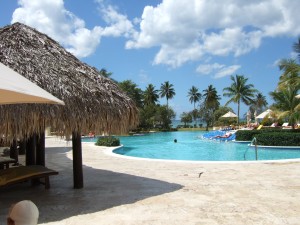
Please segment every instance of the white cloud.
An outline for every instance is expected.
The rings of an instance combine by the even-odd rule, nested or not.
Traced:
[[[242,66],[238,65],[234,65],[226,67],[225,67],[221,69],[215,74],[214,78],[221,78],[227,76],[232,75]]]
[[[142,15],[139,29],[139,33],[135,34],[126,44],[127,49],[136,48],[142,48],[161,47],[154,59],[154,64],[166,64],[172,67],[177,67],[187,62],[202,59],[212,55],[225,56],[230,55],[239,56],[247,53],[259,47],[263,38],[281,36],[296,36],[300,34],[300,17],[297,16],[300,5],[300,0],[294,0],[287,1],[281,0],[261,0],[245,1],[237,0],[207,1],[191,0],[187,2],[180,0],[163,0],[162,3],[155,7],[149,6],[145,7]]]
[[[213,77],[217,79],[217,78],[221,78],[227,76],[232,75],[241,67],[240,65],[236,65],[228,66],[221,64],[215,63],[213,64],[203,64],[198,66],[196,70],[198,73],[206,75],[210,74],[214,74]]]
[[[105,27],[102,33],[103,36],[111,36],[115,37],[124,36],[128,38],[130,38],[135,32],[132,22],[128,20],[126,15],[123,15],[117,12],[117,11],[113,6],[109,5],[110,6],[105,6],[104,4],[100,4],[99,9],[103,18],[105,21],[109,26]]]
[[[174,68],[191,61],[204,61],[214,56],[226,56],[231,55],[238,57],[260,47],[263,38],[282,36],[296,36],[300,34],[300,19],[298,15],[300,0],[259,0],[245,1],[237,0],[207,1],[191,0],[187,1],[177,0],[164,0],[157,6],[146,6],[140,18],[134,18],[132,22],[125,15],[118,12],[117,8],[111,5],[106,5],[106,0],[94,0],[105,23],[104,27],[98,26],[88,29],[83,19],[79,18],[65,8],[63,0],[18,0],[19,7],[13,13],[12,22],[21,22],[33,27],[47,34],[59,42],[78,57],[85,57],[93,53],[100,43],[102,37],[124,37],[128,39],[125,46],[128,49],[136,49],[158,47],[159,49],[153,60],[153,64],[165,64]],[[139,26],[138,32],[135,26]]]
[[[92,54],[100,43],[101,37],[105,36],[116,37],[123,36],[128,38],[134,35],[134,31],[132,23],[127,18],[125,15],[120,14],[110,5],[106,6],[102,0],[97,0],[95,1],[98,5],[104,20],[108,26],[104,27],[96,26],[91,29],[86,28],[85,21],[79,18],[71,12],[65,9],[63,0],[18,0],[19,7],[13,13],[12,23],[16,22],[20,22],[35,28],[41,32],[45,33],[63,45],[69,51],[78,57],[86,57]]]
[[[90,30],[85,27],[85,22],[64,8],[63,0],[18,0],[19,7],[13,13],[12,23],[19,22],[26,24],[48,35],[66,47],[72,53],[79,57],[85,57],[93,53],[100,42],[102,28],[97,26]]]
[[[198,73],[207,75],[208,74],[209,74],[216,70],[221,69],[225,67],[225,65],[221,65],[217,63],[213,63],[215,64],[205,64],[199,65],[197,69],[196,70]]]

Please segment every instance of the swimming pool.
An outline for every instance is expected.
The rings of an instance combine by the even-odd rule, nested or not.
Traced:
[[[255,160],[255,148],[247,146],[250,143],[243,143],[227,142],[216,140],[199,139],[205,132],[197,131],[178,131],[176,132],[169,132],[151,133],[140,136],[126,136],[119,137],[123,147],[113,151],[114,153],[128,156],[155,159],[180,160],[199,161],[236,161]],[[292,149],[258,148],[258,160],[268,160],[291,159],[300,158],[300,149]],[[87,141],[95,141],[95,139],[90,139]],[[176,144],[173,139],[178,139]]]

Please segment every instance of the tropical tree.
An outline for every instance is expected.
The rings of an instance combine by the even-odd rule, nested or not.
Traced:
[[[293,45],[293,50],[298,54],[298,58],[300,62],[300,38],[299,36],[297,43],[296,41]]]
[[[143,94],[144,99],[144,103],[145,105],[156,104],[156,101],[157,103],[159,97],[158,92],[159,91],[154,89],[156,88],[151,84],[150,83],[144,92],[144,96]]]
[[[232,83],[230,87],[225,87],[223,90],[223,96],[231,98],[226,102],[225,106],[226,106],[230,103],[233,102],[238,104],[238,112],[237,123],[239,126],[240,107],[240,103],[242,102],[247,105],[249,105],[254,102],[253,101],[254,96],[257,91],[258,90],[254,89],[254,85],[252,84],[247,84],[248,78],[246,78],[242,75],[236,75],[235,77],[231,76]]]
[[[291,85],[293,86],[297,86],[300,82],[300,75],[299,77],[300,69],[300,65],[298,64],[297,64],[296,60],[292,59],[282,59],[279,63],[279,69],[284,72],[281,74],[278,86],[279,89],[283,89],[287,86]]]
[[[105,68],[102,68],[99,72],[99,74],[107,78],[110,78],[112,74],[112,72],[108,72]]]
[[[260,92],[258,93],[257,93],[255,97],[253,102],[251,103],[250,107],[250,111],[253,113],[255,110],[258,114],[260,113],[267,107],[268,103],[265,96]]]
[[[300,112],[299,107],[300,103],[300,99],[299,99],[295,97],[299,88],[300,87],[297,88],[293,86],[289,86],[285,88],[287,89],[279,89],[275,91],[270,93],[270,94],[274,101],[273,107],[281,112],[279,115],[280,118],[286,118],[293,127],[294,129],[294,125],[300,118]]]
[[[139,128],[141,128],[147,130],[152,129],[154,126],[156,121],[155,120],[156,113],[159,107],[159,105],[151,104],[147,105],[143,105],[145,106],[139,110]]]
[[[187,127],[187,123],[191,123],[193,118],[193,115],[190,113],[184,112],[180,115],[181,121],[182,122],[184,123],[184,127]]]
[[[197,88],[194,86],[193,85],[191,89],[190,89],[188,93],[189,101],[193,104],[194,104],[193,116],[194,120],[196,120],[197,112],[196,107],[196,103],[199,102],[202,96],[201,93],[198,92],[198,88]]]
[[[168,106],[162,105],[164,106],[159,106],[157,109],[155,117],[155,121],[157,121],[160,125],[161,123],[162,128],[166,130],[169,130],[171,126],[172,120],[173,119],[174,119],[176,115],[173,109],[166,107]]]
[[[214,117],[214,113],[218,108],[220,104],[219,102],[220,98],[220,97],[217,93],[216,89],[211,85],[209,85],[207,89],[203,90],[203,101],[200,105],[200,109],[199,112],[200,118],[206,122],[206,130],[208,130],[209,125],[213,125],[215,119]]]
[[[143,91],[139,88],[137,86],[133,81],[129,80],[124,80],[126,81],[119,82],[118,84],[121,89],[134,101],[137,107],[141,108],[143,105],[142,98],[143,100]]]
[[[300,66],[296,61],[295,59],[284,59],[279,62],[279,69],[284,72],[283,73],[280,78],[279,85],[278,83],[278,88],[285,88],[285,86],[290,85],[296,85],[300,83],[300,79],[299,75],[300,71]],[[293,45],[293,49],[298,55],[298,59],[300,63],[300,38],[299,36],[297,43],[296,41]]]
[[[191,86],[193,87],[189,90],[188,94],[189,100],[193,105],[194,103],[194,108],[195,110],[195,106],[197,102],[199,102],[202,96],[201,93],[198,92],[198,88],[194,87],[196,86]]]
[[[300,119],[299,117],[300,111],[300,100],[294,97],[299,93],[300,87],[300,66],[295,59],[282,59],[279,64],[279,69],[282,71],[276,91],[270,93],[271,97],[275,100],[274,107],[281,111],[279,117],[288,119],[293,126],[295,122]],[[298,42],[294,43],[293,48],[296,53],[298,53],[298,58],[300,62],[300,36]]]
[[[219,100],[221,99],[217,92],[217,90],[211,85],[209,85],[208,88],[203,90],[203,94],[204,100],[205,105],[209,108],[213,108],[211,109],[216,110],[219,106],[220,105]]]
[[[160,94],[160,97],[166,97],[167,103],[167,109],[168,107],[168,100],[173,98],[175,95],[175,91],[172,84],[170,84],[167,80],[165,83],[161,84],[160,91],[159,90]]]

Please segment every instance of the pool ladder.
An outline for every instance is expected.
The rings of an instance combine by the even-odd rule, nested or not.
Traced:
[[[252,140],[250,145],[255,145],[255,154],[256,160],[258,160],[258,156],[257,141],[255,137],[254,136],[253,140]],[[244,156],[244,160],[246,160],[246,154],[249,148],[245,151]]]

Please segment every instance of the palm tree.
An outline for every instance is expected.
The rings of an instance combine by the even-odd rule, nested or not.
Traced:
[[[155,104],[158,100],[159,96],[158,94],[158,90],[155,90],[155,87],[151,84],[150,83],[144,92],[144,104],[146,105]]]
[[[200,109],[199,111],[202,116],[201,117],[205,120],[206,124],[206,130],[208,130],[208,128],[209,124],[213,124],[214,120],[214,113],[218,108],[220,104],[219,102],[220,98],[221,97],[217,94],[217,90],[211,85],[209,85],[207,89],[203,90],[203,95],[204,99],[202,103],[201,105],[200,103]]]
[[[123,81],[118,83],[118,85],[127,95],[129,97],[134,101],[137,107],[142,108],[143,104],[142,103],[142,97],[143,97],[142,93],[143,93],[141,89],[139,88],[138,88],[137,84],[130,80],[125,80]]]
[[[292,85],[293,86],[297,86],[300,82],[300,75],[299,77],[300,71],[300,65],[298,64],[297,64],[296,60],[292,59],[282,59],[279,63],[279,69],[284,72],[282,74],[280,77],[280,80],[278,84],[278,88],[280,89],[284,89],[288,86]]]
[[[102,68],[99,72],[99,74],[107,78],[110,78],[112,74],[112,72],[108,72],[105,68]]]
[[[293,50],[297,53],[298,53],[298,58],[300,62],[300,37],[299,37],[297,42],[295,42],[293,46]]]
[[[248,78],[246,78],[242,75],[236,75],[235,77],[231,76],[232,83],[230,87],[227,87],[223,89],[223,96],[227,97],[231,97],[230,98],[226,103],[225,105],[226,107],[229,103],[233,102],[238,104],[238,111],[237,124],[239,125],[240,104],[242,102],[248,105],[252,103],[254,95],[257,91],[258,90],[254,89],[254,85],[252,84],[247,84]]]
[[[162,97],[166,97],[167,101],[167,109],[169,108],[168,105],[168,100],[173,98],[175,95],[175,91],[172,84],[168,84],[170,83],[167,81],[165,83],[161,84],[161,87],[159,93],[160,91],[160,96]]]
[[[300,99],[299,99],[295,97],[299,88],[291,86],[286,87],[288,88],[281,90],[281,89],[270,93],[270,94],[273,99],[275,103],[273,105],[275,108],[281,111],[279,117],[284,118],[288,118],[290,124],[291,123],[293,127],[293,129],[296,121],[300,119],[300,110],[299,112]]]
[[[191,86],[193,87],[189,90],[188,94],[189,100],[192,103],[194,103],[194,111],[195,109],[195,104],[200,101],[201,97],[202,97],[201,93],[198,92],[198,88],[194,87],[196,86]]]
[[[203,93],[204,101],[205,105],[209,108],[212,108],[217,109],[219,107],[220,103],[219,104],[220,97],[217,93],[217,90],[211,85],[209,85],[207,89],[203,90],[204,95]]]
[[[201,93],[198,92],[198,88],[195,87],[195,86],[191,86],[193,87],[189,90],[188,94],[189,100],[191,103],[194,103],[193,117],[195,121],[196,120],[196,116],[197,112],[196,114],[195,104],[200,101],[201,97],[202,97]]]
[[[266,106],[267,108],[268,103],[265,96],[261,93],[259,92],[255,97],[253,102],[252,102],[250,107],[250,111],[254,112],[255,110],[257,113],[261,113]]]

